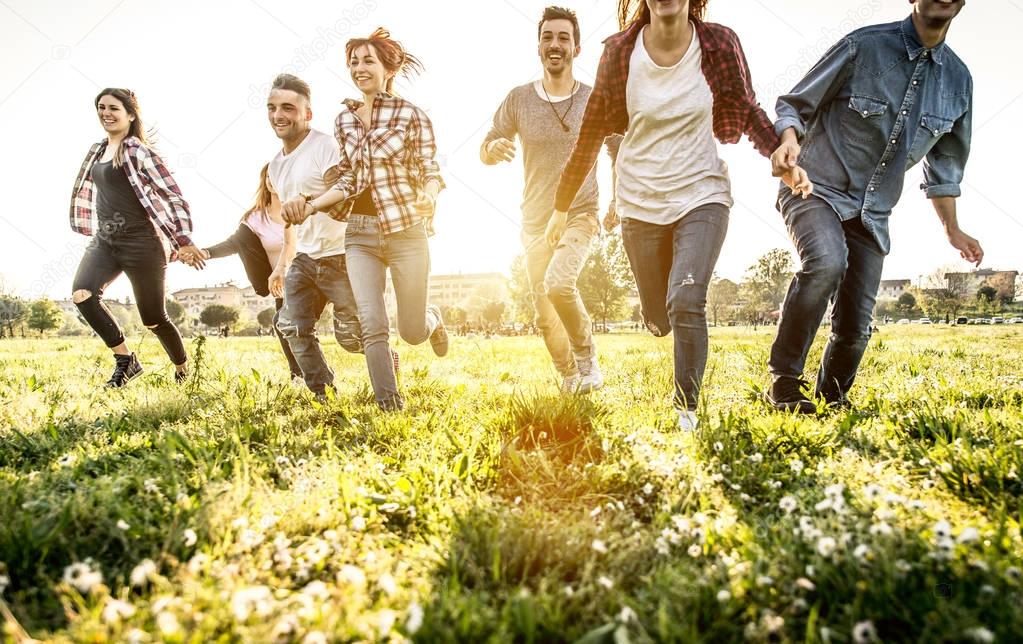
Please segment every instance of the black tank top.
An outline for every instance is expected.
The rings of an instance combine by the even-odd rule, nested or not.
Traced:
[[[356,215],[377,216],[379,213],[372,197],[371,188],[367,188],[357,195],[351,212]]]
[[[137,197],[128,177],[124,166],[114,167],[112,161],[95,163],[92,168],[91,177],[97,188],[97,218],[100,223],[128,224],[149,223],[149,216]]]

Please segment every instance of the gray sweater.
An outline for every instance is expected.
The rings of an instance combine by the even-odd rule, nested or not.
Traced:
[[[522,209],[524,231],[531,235],[543,233],[554,208],[555,196],[563,167],[571,154],[578,135],[587,101],[593,88],[580,82],[573,99],[553,102],[553,107],[537,93],[531,82],[512,89],[495,114],[492,128],[484,141],[484,145],[499,138],[514,140],[517,134],[520,140],[525,176]],[[579,214],[598,214],[598,191],[594,165],[578,193],[569,212],[569,218]],[[621,139],[616,136],[614,142],[610,136],[607,143],[612,158]],[[565,132],[554,111],[563,116],[569,131]]]

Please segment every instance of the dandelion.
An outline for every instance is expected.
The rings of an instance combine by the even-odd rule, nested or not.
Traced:
[[[92,568],[92,562],[90,558],[85,561],[73,564],[65,568],[62,579],[64,583],[71,585],[83,594],[89,593],[94,591],[96,587],[103,583],[103,577],[101,572]]]
[[[785,496],[780,499],[779,504],[780,509],[787,514],[790,514],[797,509],[797,502],[795,498],[791,496]]]
[[[884,521],[870,525],[869,534],[876,536],[890,536],[893,532],[893,530],[889,524]]]
[[[803,470],[805,466],[802,460],[797,458],[792,460],[789,464],[790,468],[794,474],[799,475]]]
[[[827,558],[831,557],[837,547],[837,543],[835,539],[831,537],[826,536],[819,539],[816,547],[817,551],[822,557]]]
[[[766,610],[762,616],[761,621],[761,627],[769,634],[775,633],[783,627],[785,622],[784,618],[776,614],[769,610]]]
[[[350,524],[351,529],[360,532],[366,530],[366,519],[361,516],[356,516],[351,519]]]
[[[197,542],[197,533],[192,529],[190,528],[183,531],[183,542],[186,547],[190,547],[194,546]]]
[[[698,544],[694,544],[688,547],[687,553],[690,557],[694,558],[698,558],[702,553],[702,549]]]
[[[873,483],[866,485],[863,489],[863,493],[865,498],[870,501],[876,500],[880,495],[884,493],[884,489],[879,485]]]
[[[795,585],[799,588],[807,591],[812,592],[816,589],[816,585],[811,581],[805,577],[801,577],[796,580]]]
[[[860,544],[853,550],[854,557],[862,562],[864,562],[872,558],[872,551],[870,547],[866,544]]]
[[[971,544],[979,541],[980,535],[978,529],[974,527],[967,527],[961,532],[957,538],[957,542],[961,544]]]
[[[661,536],[656,539],[655,544],[655,550],[659,555],[664,556],[668,556],[670,553],[670,546],[667,540],[664,536]]]
[[[133,587],[143,587],[151,578],[157,574],[157,566],[151,559],[144,559],[137,565],[133,569],[130,574],[130,582]]]
[[[750,461],[754,464],[758,464],[762,463],[763,459],[763,455],[758,452],[748,457]]]
[[[608,590],[612,589],[615,583],[609,578],[605,576],[601,576],[597,579],[597,583],[604,588]]]
[[[384,573],[377,581],[378,588],[388,596],[392,597],[397,594],[398,588],[393,576],[388,573]]]
[[[646,483],[642,489],[644,496],[651,496],[654,490],[654,486],[650,483]]]
[[[935,535],[939,540],[943,539],[947,539],[951,537],[951,526],[948,521],[942,520],[934,525],[932,529]]]
[[[719,441],[718,441],[714,443],[713,447],[714,451],[719,453],[723,451],[724,447],[723,443]]]
[[[349,585],[361,587],[366,585],[366,577],[361,568],[350,564],[344,564],[341,568],[337,575],[338,581]]]
[[[409,605],[405,625],[405,632],[409,635],[415,634],[422,626],[424,618],[424,612],[421,606],[417,602],[413,602]]]
[[[132,617],[136,611],[135,607],[129,603],[113,598],[108,598],[107,602],[102,612],[102,617],[104,622],[111,625],[118,623],[121,619]]]
[[[181,628],[177,618],[173,613],[167,612],[162,612],[157,615],[157,626],[159,631],[166,636],[172,636],[180,632]]]
[[[872,622],[868,620],[859,622],[854,626],[853,633],[853,639],[856,644],[866,644],[877,640],[877,635],[876,630]]]
[[[845,488],[844,484],[840,483],[836,483],[826,487],[824,491],[827,497],[834,498],[843,496]]]
[[[198,575],[209,564],[210,560],[209,556],[204,553],[198,553],[189,560],[187,568],[192,575]]]
[[[723,603],[727,602],[731,599],[732,595],[730,591],[722,589],[718,592],[716,596],[718,602]]]
[[[964,633],[965,638],[977,642],[988,644],[995,641],[995,636],[990,630],[984,627],[976,627],[967,630]]]
[[[600,554],[606,554],[608,551],[606,544],[602,541],[598,539],[594,539],[590,547],[595,551]]]

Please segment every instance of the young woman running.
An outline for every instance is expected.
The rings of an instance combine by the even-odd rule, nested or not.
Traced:
[[[93,238],[86,250],[74,279],[72,298],[82,316],[114,353],[115,369],[106,384],[110,387],[122,387],[142,372],[142,366],[134,353],[128,350],[122,330],[101,299],[105,288],[123,271],[131,283],[142,323],[156,335],[175,367],[175,380],[182,383],[187,375],[187,355],[179,332],[167,315],[165,307],[165,276],[167,263],[183,253],[189,263],[197,250],[191,242],[192,225],[189,208],[171,174],[147,141],[136,96],[129,89],[108,88],[101,91],[93,102],[107,139],[92,146],[81,167],[73,192],[70,214],[71,229]]]
[[[252,288],[261,298],[271,294],[275,299],[275,309],[279,312],[283,306],[284,279],[295,253],[296,235],[294,228],[286,226],[278,193],[273,188],[268,176],[269,164],[265,164],[260,172],[260,181],[252,207],[243,214],[237,230],[224,241],[200,250],[195,256],[187,258],[198,267],[203,267],[206,260],[239,255]],[[274,329],[288,363],[292,379],[303,385],[302,372],[292,352],[288,342],[277,329],[275,324]]]
[[[437,195],[444,186],[435,157],[436,147],[432,125],[425,111],[392,93],[395,75],[419,71],[423,66],[383,29],[378,29],[368,38],[351,39],[346,45],[347,64],[353,81],[362,93],[361,100],[346,100],[334,127],[340,150],[340,178],[335,188],[316,199],[294,205],[295,211],[286,213],[285,218],[295,223],[315,211],[326,211],[332,205],[347,201],[339,216],[348,219],[345,246],[349,274],[361,324],[368,370],[377,404],[384,410],[402,409],[404,402],[397,385],[389,342],[389,326],[384,297],[386,273],[389,268],[397,302],[397,328],[403,340],[414,345],[429,339],[436,355],[445,356],[448,350],[448,340],[439,307],[427,304],[430,259],[428,243]]]
[[[616,216],[622,219],[623,241],[636,280],[646,327],[658,337],[674,333],[674,399],[680,430],[691,431],[697,426],[696,410],[708,352],[708,338],[705,309],[707,288],[725,237],[732,200],[728,172],[717,151],[714,137],[723,143],[735,143],[746,133],[762,156],[769,157],[779,144],[771,122],[757,103],[744,53],[736,34],[724,26],[703,22],[708,0],[619,0],[619,18],[622,31],[607,40],[573,154],[562,173],[553,216],[547,230],[548,242],[555,243],[562,234],[567,211],[594,162],[605,137],[613,132],[626,134],[617,156],[617,215],[604,224],[612,228]],[[807,193],[812,189],[802,169],[797,167],[784,178],[794,192]]]

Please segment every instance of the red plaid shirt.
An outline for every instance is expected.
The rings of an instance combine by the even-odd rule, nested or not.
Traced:
[[[178,185],[160,157],[136,137],[131,137],[124,140],[124,157],[122,166],[139,201],[148,214],[156,229],[170,242],[174,258],[179,247],[191,245],[192,223],[188,204],[184,199]],[[92,146],[81,167],[73,189],[70,213],[70,224],[73,231],[89,236],[96,234],[96,194],[91,176],[91,171],[95,163],[102,157],[108,142],[104,140]]]
[[[430,180],[436,180],[443,190],[445,186],[436,159],[436,144],[431,122],[426,112],[401,98],[380,92],[374,100],[371,127],[367,130],[355,112],[364,103],[351,99],[347,100],[335,123],[335,135],[340,147],[340,176],[336,188],[345,193],[348,202],[343,208],[332,211],[331,216],[343,220],[350,214],[356,197],[368,187],[380,216],[382,233],[387,234],[397,233],[423,221],[424,217],[415,207],[417,196]],[[427,232],[432,234],[432,218],[427,223]]]
[[[702,70],[711,89],[713,100],[713,128],[715,136],[723,143],[737,143],[743,134],[747,134],[760,154],[769,157],[780,143],[771,121],[757,102],[752,85],[749,68],[737,35],[727,27],[693,19],[702,52]],[[636,23],[603,41],[605,46],[574,150],[562,173],[555,204],[556,210],[567,211],[595,161],[605,137],[613,133],[624,134],[629,124],[626,96],[630,59],[644,24]]]

